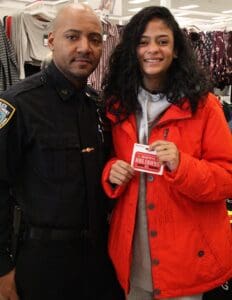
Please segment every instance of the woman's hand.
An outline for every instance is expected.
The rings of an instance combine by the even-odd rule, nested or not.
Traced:
[[[160,162],[161,163],[167,166],[170,171],[174,171],[178,168],[179,164],[179,151],[177,147],[174,143],[164,140],[159,140],[149,145],[149,150],[155,150],[157,154],[157,156]]]
[[[129,182],[134,175],[134,170],[131,166],[131,165],[126,162],[122,160],[118,160],[112,165],[109,177],[109,182],[113,184],[120,185],[124,184]]]

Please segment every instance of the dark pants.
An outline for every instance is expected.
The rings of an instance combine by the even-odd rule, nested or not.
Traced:
[[[205,293],[203,299],[204,300],[231,300],[232,298],[232,279],[230,279],[222,285],[212,290]]]
[[[30,240],[25,242],[22,246],[17,259],[16,268],[16,283],[20,300],[66,300],[70,299],[83,300],[123,300],[124,296],[122,291],[119,286],[117,281],[111,264],[107,258],[106,253],[103,253],[91,245],[88,241],[74,242],[52,241],[42,241]]]

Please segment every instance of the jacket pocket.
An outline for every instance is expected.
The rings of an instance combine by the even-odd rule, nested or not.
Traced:
[[[39,149],[38,154],[39,159],[38,162],[38,169],[41,175],[47,178],[56,180],[59,179],[68,179],[73,176],[78,175],[82,166],[81,161],[81,153],[79,141],[76,137],[68,137],[50,136],[48,137],[41,137],[38,144]]]

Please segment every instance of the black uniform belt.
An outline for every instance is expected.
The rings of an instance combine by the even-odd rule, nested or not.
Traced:
[[[47,228],[43,228],[30,226],[26,231],[25,234],[25,239],[47,240],[59,240],[63,241],[76,240],[84,238],[89,238],[89,231],[85,229],[79,230],[61,229],[57,229],[51,228],[53,229]]]

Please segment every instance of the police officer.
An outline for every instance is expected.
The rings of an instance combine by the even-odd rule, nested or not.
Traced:
[[[91,9],[87,5],[71,4],[61,9],[54,21],[54,27],[48,38],[50,48],[53,54],[53,60],[47,68],[15,85],[1,95],[0,104],[0,269],[0,296],[6,300],[64,300],[68,299],[95,300],[103,300],[120,299],[120,293],[113,269],[107,255],[107,211],[106,202],[101,189],[100,180],[101,170],[108,147],[106,134],[96,93],[86,85],[87,78],[94,70],[99,62],[102,50],[102,29],[99,20]],[[15,262],[13,261],[9,243],[12,230],[11,221],[11,200],[13,196],[22,212],[20,243]]]

